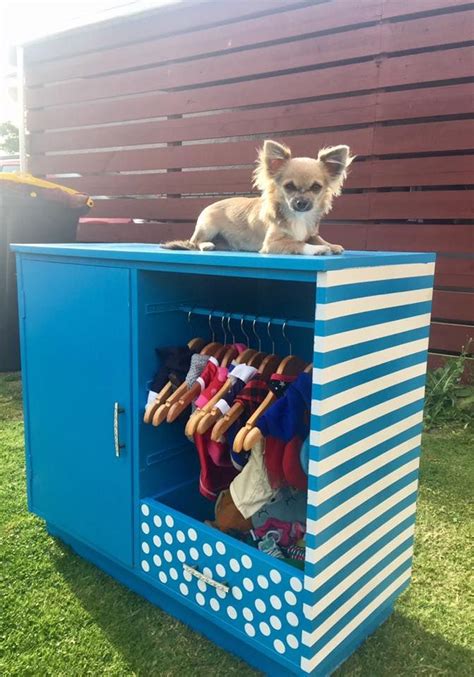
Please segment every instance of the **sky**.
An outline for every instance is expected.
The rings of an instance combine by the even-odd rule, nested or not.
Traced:
[[[151,7],[167,3],[173,0],[106,0],[98,1],[86,0],[80,1],[64,0],[56,2],[13,0],[0,0],[0,122],[10,120],[18,124],[20,117],[19,105],[13,101],[10,93],[12,68],[9,62],[9,55],[16,45],[59,31],[110,17],[142,10]]]

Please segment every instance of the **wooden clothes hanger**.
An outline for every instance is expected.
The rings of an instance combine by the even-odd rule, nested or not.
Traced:
[[[263,435],[259,428],[255,424],[249,432],[248,432],[243,440],[243,449],[246,451],[250,451],[253,447],[259,440],[263,439]],[[304,373],[311,373],[313,367],[312,363],[308,363],[304,369]],[[266,407],[265,411],[269,408],[270,407]]]
[[[146,407],[143,419],[144,423],[150,424],[156,411],[166,400],[173,392],[174,386],[169,380],[156,396],[156,398]],[[190,350],[194,352],[200,352],[208,342],[204,339],[196,337],[188,341],[187,345]]]

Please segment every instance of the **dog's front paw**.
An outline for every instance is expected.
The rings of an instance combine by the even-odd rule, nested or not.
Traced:
[[[341,254],[344,252],[344,248],[340,245],[336,244],[330,244],[329,246],[332,254]]]
[[[330,247],[326,245],[319,245],[305,244],[303,248],[303,254],[308,255],[329,255],[332,253]]]

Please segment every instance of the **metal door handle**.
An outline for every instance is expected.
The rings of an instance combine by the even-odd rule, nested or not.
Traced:
[[[230,589],[229,586],[224,583],[219,582],[207,576],[202,573],[196,568],[192,567],[184,562],[183,567],[184,571],[204,582],[209,585],[224,593],[228,593]]]
[[[114,415],[113,424],[115,456],[120,458],[120,450],[126,446],[120,443],[119,420],[119,414],[124,413],[125,409],[120,407],[118,402],[114,402]]]

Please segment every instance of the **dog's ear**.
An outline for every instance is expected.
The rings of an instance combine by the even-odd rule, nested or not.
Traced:
[[[321,149],[318,154],[318,160],[323,163],[328,173],[332,179],[345,178],[345,173],[348,166],[350,165],[354,158],[350,156],[350,149],[346,144],[333,147]]]
[[[265,140],[262,154],[264,163],[269,174],[276,174],[291,158],[291,151],[287,146],[271,140]]]

